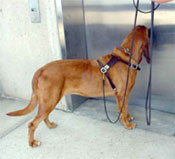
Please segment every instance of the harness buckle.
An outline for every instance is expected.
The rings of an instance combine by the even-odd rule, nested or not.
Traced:
[[[110,65],[106,65],[100,69],[103,74],[105,74],[110,67],[108,66]]]
[[[129,64],[129,66],[133,68],[133,69],[140,70],[140,67],[137,65],[133,64]]]
[[[129,54],[130,55],[131,54],[128,48],[123,48],[125,53]]]

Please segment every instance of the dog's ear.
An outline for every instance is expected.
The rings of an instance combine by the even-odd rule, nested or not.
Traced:
[[[145,59],[146,59],[147,63],[150,63],[150,59],[149,48],[149,44],[148,39],[147,41],[144,45],[143,48],[143,52]]]

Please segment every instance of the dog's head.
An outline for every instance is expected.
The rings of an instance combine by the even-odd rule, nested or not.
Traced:
[[[139,64],[142,60],[142,55],[143,55],[148,63],[150,63],[149,50],[149,30],[144,26],[138,25],[137,27],[136,25],[135,32],[135,36],[133,46],[134,44],[133,49],[134,49],[133,54],[138,60]],[[122,43],[121,46],[125,48],[129,48],[130,51],[131,49],[132,42],[134,30],[133,28],[131,31],[126,37]]]

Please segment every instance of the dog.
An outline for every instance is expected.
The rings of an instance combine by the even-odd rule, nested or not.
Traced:
[[[40,142],[34,139],[34,132],[43,119],[48,128],[52,128],[57,127],[55,123],[49,121],[49,115],[63,96],[72,94],[79,95],[87,97],[99,97],[103,96],[103,89],[102,80],[103,76],[100,70],[99,64],[96,59],[69,59],[67,60],[59,60],[49,63],[37,70],[33,77],[32,84],[32,95],[31,100],[27,107],[21,110],[13,112],[7,113],[7,115],[12,116],[18,116],[27,114],[33,111],[39,102],[38,112],[34,119],[28,124],[29,132],[29,146],[36,147],[40,145]],[[105,87],[105,91],[106,96],[115,96],[116,100],[118,104],[118,112],[120,112],[123,102],[128,70],[128,65],[121,62],[119,62],[112,66],[108,72],[112,81],[115,85],[117,89],[117,93],[114,93],[107,79],[106,82]],[[144,55],[148,63],[150,62],[148,45],[149,43],[148,33],[148,29],[144,26],[136,26],[135,31],[135,39],[133,45],[133,52],[131,60],[131,63],[138,65],[142,60],[142,55]],[[137,70],[130,68],[129,80],[126,95],[125,101],[120,118],[121,123],[128,129],[132,129],[135,127],[135,123],[129,121],[133,119],[132,115],[128,114],[127,109],[128,98],[131,91],[135,83],[136,76],[137,74]],[[132,40],[133,28],[130,33],[126,36],[120,47],[115,47],[110,55],[108,54],[101,57],[99,59],[104,66],[110,59],[113,55],[127,62],[129,61],[129,55],[122,48],[126,48],[131,52],[131,42]]]

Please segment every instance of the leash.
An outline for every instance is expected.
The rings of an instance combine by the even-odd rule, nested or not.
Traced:
[[[135,0],[133,0],[134,7],[137,9],[138,9],[139,12],[147,14],[145,13],[151,13],[151,22],[150,37],[150,43],[149,47],[150,57],[150,63],[149,78],[148,83],[146,96],[145,107],[145,112],[147,125],[150,125],[151,123],[151,104],[152,88],[152,54],[153,40],[153,36],[154,20],[154,11],[159,8],[160,4],[157,4],[156,8],[155,5],[155,4],[152,0],[151,5],[151,10],[149,11],[144,11],[137,8],[136,7]]]
[[[150,11],[144,11],[138,8],[138,11],[145,14],[151,13],[157,9],[159,8],[160,4],[156,4],[158,5],[156,7],[152,9],[152,7]],[[134,7],[136,8],[135,0],[133,0]],[[153,1],[153,3],[154,3],[154,2]]]
[[[104,107],[106,116],[109,122],[115,124],[113,123],[117,123],[119,120],[124,107],[126,94],[129,80],[130,67],[132,67],[129,64],[131,64],[132,55],[134,42],[135,36],[136,26],[138,11],[139,4],[139,0],[137,0],[136,9],[134,23],[132,38],[131,45],[131,51],[130,51],[128,66],[127,77],[125,89],[123,102],[122,104],[121,111],[120,111],[118,116],[116,120],[112,121],[109,116],[108,113],[106,104],[105,91],[105,74],[103,74],[103,78],[102,82],[103,88],[103,95]]]
[[[114,123],[118,121],[120,116],[119,115],[116,121],[112,121],[109,116],[107,109],[106,103],[105,92],[105,76],[106,76],[112,88],[116,95],[117,91],[117,90],[110,77],[107,71],[115,64],[118,62],[121,62],[129,66],[129,69],[131,66],[131,68],[139,71],[141,70],[139,66],[131,63],[129,63],[121,59],[117,58],[117,57],[112,55],[112,57],[108,63],[104,66],[103,65],[98,59],[97,62],[98,62],[101,69],[100,70],[103,74],[103,78],[102,82],[103,88],[103,95],[104,107],[106,116],[109,122],[110,121],[112,123]]]
[[[129,63],[131,63],[133,48],[134,41],[135,37],[136,23],[137,19],[138,11],[142,13],[151,13],[151,22],[150,39],[150,48],[149,46],[150,52],[150,67],[149,78],[147,92],[145,106],[145,110],[147,126],[151,124],[151,97],[152,91],[151,93],[152,79],[152,52],[153,40],[153,36],[154,18],[154,12],[160,5],[159,3],[154,9],[154,2],[151,2],[151,11],[143,11],[139,9],[139,0],[137,0],[137,4],[135,4],[135,0],[133,0],[134,7],[136,8],[134,23],[134,27],[132,36],[131,47],[131,51],[129,54]],[[117,123],[120,118],[121,114],[122,113],[125,101],[126,94],[128,85],[130,69],[131,66],[128,63],[128,66],[127,79],[125,88],[124,97],[121,109],[118,116],[116,120],[112,121],[109,116],[107,109],[106,103],[105,92],[105,74],[101,71],[103,74],[103,78],[102,82],[103,88],[103,97],[105,113],[107,118],[110,123]],[[115,87],[113,83],[112,85],[108,77],[109,75],[107,77],[111,86],[115,92],[116,94],[116,87]],[[103,67],[108,69],[104,70],[107,72],[107,71],[109,68],[107,67]],[[101,65],[100,67],[104,66],[103,65],[99,63],[99,61],[97,60],[99,64]],[[127,50],[124,51],[127,53]]]
[[[150,51],[149,49],[150,55],[150,65],[149,78],[147,90],[145,105],[145,112],[147,125],[150,125],[151,123],[151,104],[152,88],[152,52],[153,40],[153,36],[154,20],[154,2],[152,2],[151,5],[151,25],[150,40]]]
[[[144,11],[137,8],[136,7],[135,0],[133,0],[134,7],[140,12],[145,14],[150,13],[151,13],[151,22],[150,37],[150,43],[149,47],[150,57],[150,64],[149,77],[147,89],[145,104],[145,113],[147,125],[150,125],[151,123],[151,105],[152,89],[152,54],[153,50],[152,52],[153,42],[153,37],[154,21],[154,11],[159,8],[160,4],[157,4],[156,8],[155,5],[155,4],[152,0],[151,5],[151,10],[149,11]]]

